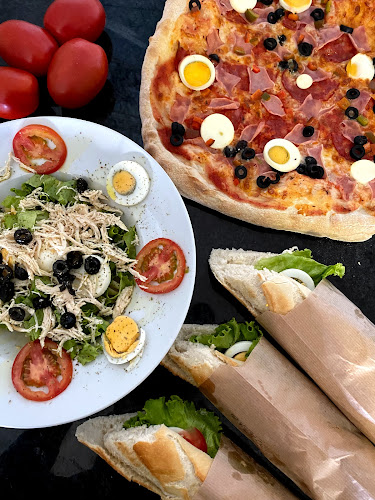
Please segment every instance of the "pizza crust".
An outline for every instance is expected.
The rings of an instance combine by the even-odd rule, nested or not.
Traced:
[[[140,114],[142,122],[142,136],[145,150],[149,152],[164,169],[173,181],[182,196],[229,216],[256,225],[275,229],[301,233],[343,241],[358,242],[370,239],[375,232],[375,218],[361,209],[345,214],[338,214],[332,211],[322,216],[306,216],[301,214],[293,207],[283,210],[258,207],[250,203],[237,201],[219,190],[203,175],[200,167],[174,155],[164,148],[158,133],[158,124],[153,115],[150,93],[156,67],[164,63],[175,53],[176,47],[172,35],[174,26],[179,16],[188,11],[188,0],[167,0],[165,6],[162,18],[156,28],[155,34],[151,37],[142,68],[142,79],[140,91]]]

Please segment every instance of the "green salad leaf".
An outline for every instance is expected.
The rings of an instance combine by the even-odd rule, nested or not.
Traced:
[[[192,342],[199,343],[209,346],[214,345],[217,350],[223,352],[239,341],[252,341],[252,344],[246,354],[246,358],[257,345],[263,335],[262,331],[255,321],[239,323],[233,318],[229,322],[219,325],[212,334],[192,335],[189,340]]]
[[[179,396],[173,395],[168,401],[163,397],[146,401],[143,410],[138,412],[137,416],[131,418],[124,423],[123,427],[127,429],[144,425],[159,425],[163,424],[169,427],[178,427],[185,429],[196,428],[201,431],[205,438],[208,450],[207,451],[211,458],[215,456],[219,448],[222,429],[220,420],[215,414],[204,409],[196,409],[193,402],[183,401]]]
[[[265,268],[277,272],[281,272],[287,269],[299,269],[310,275],[316,286],[323,279],[331,275],[339,276],[341,279],[345,273],[345,268],[343,264],[339,263],[327,266],[318,262],[313,259],[311,250],[306,249],[304,250],[297,250],[291,253],[285,253],[272,257],[262,258],[254,265],[255,269],[261,270]]]
[[[135,226],[131,227],[126,231],[117,226],[111,226],[108,230],[108,234],[110,239],[112,240],[114,244],[123,250],[126,251],[129,258],[134,259],[136,258],[136,246],[137,236]]]

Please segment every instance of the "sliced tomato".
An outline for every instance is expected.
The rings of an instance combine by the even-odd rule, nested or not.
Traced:
[[[196,428],[191,428],[193,429],[184,430],[178,433],[182,436],[182,437],[194,446],[199,449],[206,453],[207,453],[207,444],[204,435]]]
[[[64,140],[51,128],[43,125],[35,124],[22,128],[15,136],[13,140],[13,148],[15,156],[25,165],[34,169],[37,174],[48,174],[57,171],[63,164],[67,155],[67,149]],[[45,159],[44,163],[40,162]]]
[[[143,290],[149,293],[157,294],[166,293],[176,289],[180,284],[186,272],[186,260],[182,249],[174,241],[164,238],[160,238],[151,241],[145,245],[136,257],[138,262],[135,268],[137,272],[146,278],[146,280],[136,279],[138,286]]]
[[[61,356],[55,352],[59,345],[52,341],[46,338],[43,349],[38,339],[26,344],[19,352],[14,361],[12,369],[12,381],[15,388],[20,395],[29,400],[36,401],[47,401],[52,399],[64,391],[71,382],[73,373],[73,367],[71,359],[68,353],[63,348]],[[34,390],[44,387],[49,391],[38,390]]]

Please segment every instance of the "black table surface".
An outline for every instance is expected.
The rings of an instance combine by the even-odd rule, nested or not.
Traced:
[[[374,322],[374,257],[371,240],[363,243],[345,243],[256,227],[222,215],[188,200],[184,200],[191,219],[196,239],[197,257],[196,284],[186,323],[217,323],[224,322],[234,317],[238,320],[251,320],[249,312],[217,282],[209,270],[208,258],[212,248],[240,248],[279,252],[292,246],[311,249],[316,259],[325,263],[343,262],[346,267],[345,279],[334,278],[334,283]],[[92,498],[106,498],[120,493],[129,498],[158,498],[154,494],[133,483],[127,482],[96,455],[76,440],[75,431],[81,421],[59,426],[32,430],[0,429],[0,491],[3,498],[24,498],[32,489],[39,492]],[[41,104],[34,116],[53,115],[74,117],[96,122],[119,132],[142,145],[141,128],[138,105],[142,61],[151,35],[162,14],[164,0],[103,0],[107,21],[105,31],[98,41],[106,51],[110,62],[108,80],[102,92],[87,107],[72,111],[60,108],[53,103],[45,90],[45,82],[41,80]],[[216,411],[199,391],[171,374],[162,367],[158,367],[141,385],[127,396],[100,413],[104,415],[125,413],[140,410],[147,399],[175,394],[195,402],[197,406]],[[22,19],[42,26],[44,13],[51,0],[0,0],[0,22],[10,19]],[[307,498],[284,476],[265,459],[249,440],[244,437],[221,415],[226,435],[266,466],[300,498]]]

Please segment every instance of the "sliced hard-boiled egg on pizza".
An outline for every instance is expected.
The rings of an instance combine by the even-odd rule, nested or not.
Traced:
[[[372,58],[365,54],[359,53],[353,56],[347,65],[346,68],[347,73],[350,78],[357,79],[372,80],[375,75],[375,70]]]
[[[285,139],[273,139],[266,144],[264,148],[263,155],[266,162],[273,168],[281,172],[289,172],[296,169],[301,164],[301,155],[299,149],[291,142]]]
[[[257,0],[230,0],[231,7],[236,11],[240,13],[245,13],[247,9],[252,9],[256,6],[257,2]]]
[[[250,348],[253,342],[249,341],[241,341],[236,343],[232,346],[226,350],[224,354],[229,357],[236,359],[238,361],[242,361],[242,362],[246,361],[246,354]]]
[[[212,62],[206,57],[198,54],[186,56],[180,63],[179,66],[179,73],[182,83],[189,88],[193,90],[203,90],[209,87],[214,83],[216,75],[215,68]]]
[[[312,2],[312,0],[280,0],[280,5],[285,9],[293,13],[301,13],[307,10],[311,6]]]
[[[73,283],[73,287],[79,292],[81,280],[84,278],[90,282],[90,287],[93,291],[93,294],[96,298],[101,296],[105,293],[109,286],[112,280],[112,276],[110,267],[108,263],[101,257],[95,255],[94,257],[99,260],[100,264],[99,271],[95,274],[89,274],[85,272],[84,263],[79,269],[75,270],[78,276]],[[85,263],[87,256],[83,258]]]
[[[131,366],[134,366],[139,359],[136,362],[136,358],[142,355],[145,343],[145,331],[141,328],[139,328],[136,322],[131,318],[127,316],[117,316],[107,328],[105,332],[102,336],[102,340],[104,352],[109,362],[115,364],[121,364],[133,362]]]
[[[233,141],[235,132],[234,127],[229,118],[222,114],[215,113],[206,117],[201,124],[200,132],[201,136],[206,144],[215,149],[222,149],[229,145]]]
[[[353,163],[351,166],[351,175],[355,180],[361,184],[366,184],[370,182],[375,179],[375,163],[372,161],[366,159],[362,159]]]
[[[110,171],[107,178],[107,191],[110,197],[117,203],[126,206],[132,206],[138,204],[146,198],[150,188],[150,180],[145,168],[135,161],[121,161],[113,166]]]
[[[309,274],[299,269],[291,268],[280,272],[280,274],[281,274],[294,279],[300,282],[305,285],[305,286],[311,290],[315,290],[315,285],[313,280]]]

